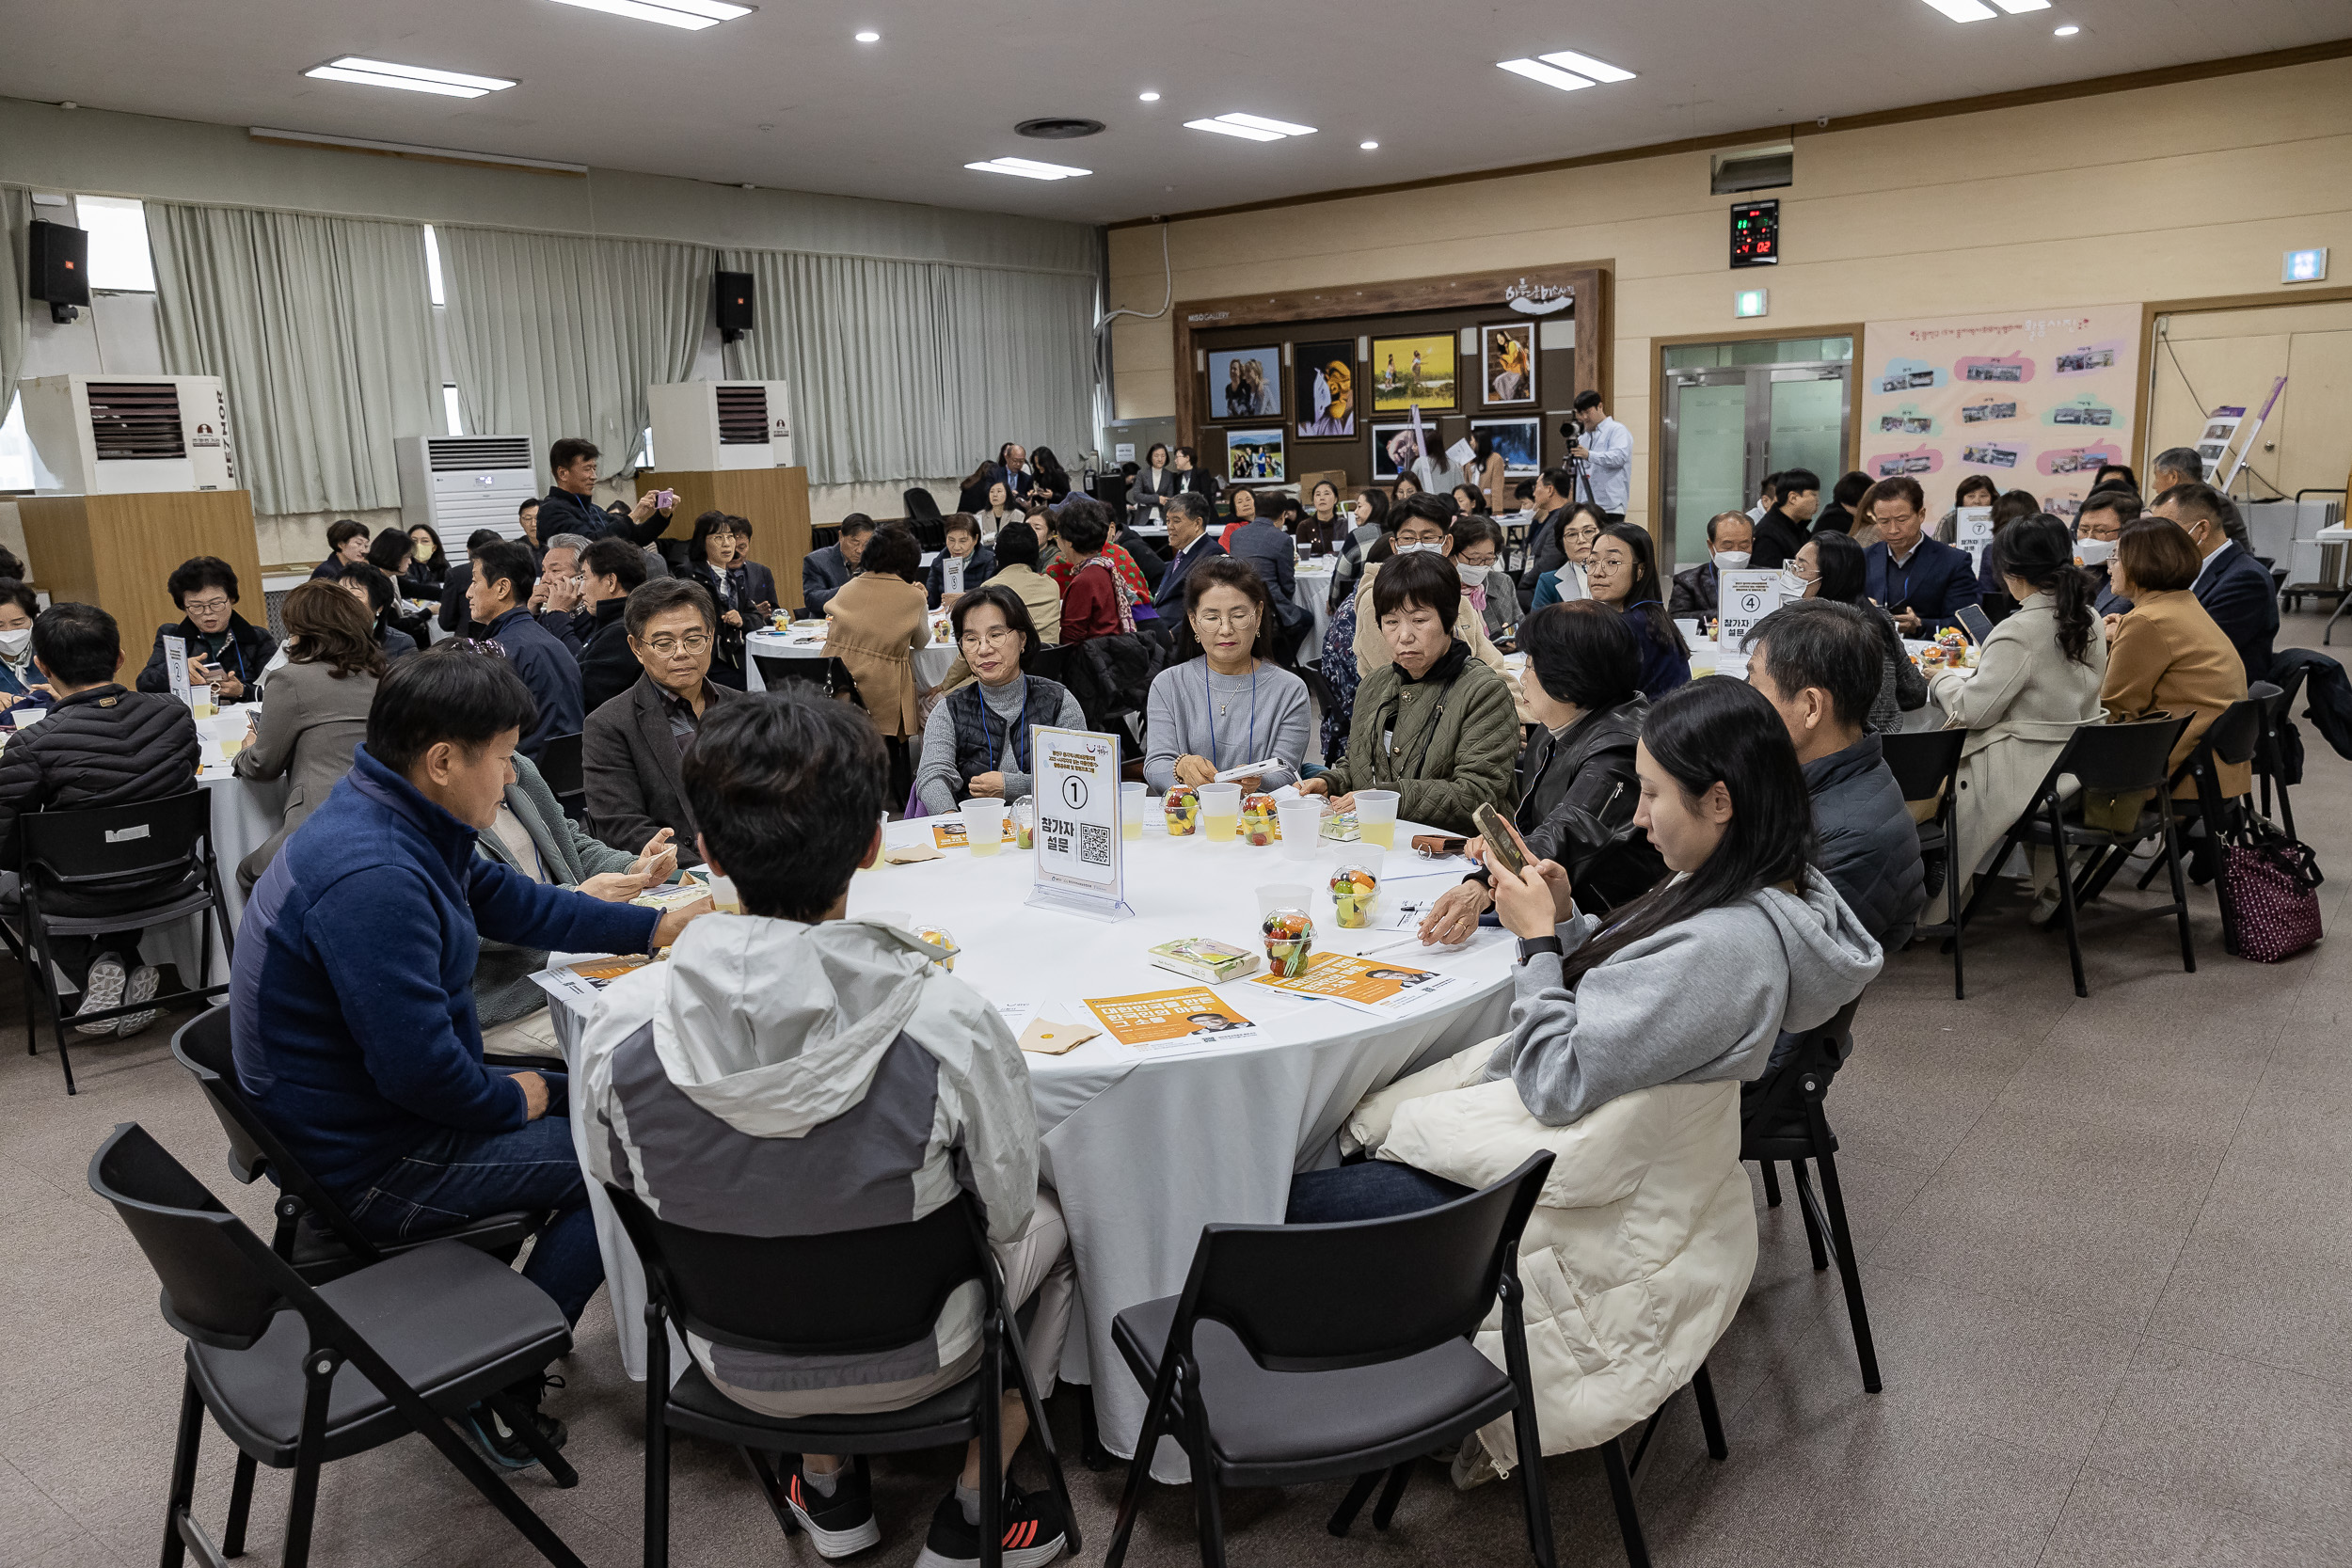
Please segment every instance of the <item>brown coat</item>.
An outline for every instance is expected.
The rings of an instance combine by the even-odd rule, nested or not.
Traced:
[[[928,595],[923,586],[881,574],[863,571],[834,595],[824,610],[831,626],[825,652],[843,662],[854,679],[859,694],[878,730],[886,737],[917,735],[921,730],[911,654],[930,642]]]
[[[2140,593],[2118,626],[2111,641],[2100,700],[2112,719],[2126,720],[2153,711],[2195,715],[2171,752],[2169,765],[2177,769],[2221,711],[2249,693],[2244,663],[2232,642],[2190,591]],[[2222,765],[2218,771],[2223,795],[2233,798],[2251,789],[2250,765]],[[2185,781],[2174,793],[2193,797],[2194,782]]]

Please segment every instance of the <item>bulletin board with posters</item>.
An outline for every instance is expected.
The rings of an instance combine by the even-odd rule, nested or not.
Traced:
[[[2137,414],[2140,306],[2128,304],[1867,324],[1861,376],[1861,468],[1874,480],[1906,475],[1922,484],[1931,518],[1942,515],[1963,476],[1986,473],[2002,492],[2022,488],[2041,497],[2046,510],[2072,518],[2102,463],[2128,463]]]

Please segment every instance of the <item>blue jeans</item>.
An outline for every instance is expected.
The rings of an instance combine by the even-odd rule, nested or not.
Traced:
[[[566,1110],[565,1075],[548,1073],[549,1113],[514,1132],[485,1134],[456,1130],[441,1132],[405,1155],[348,1202],[355,1223],[373,1240],[405,1241],[449,1229],[482,1216],[519,1210],[554,1211],[554,1216],[539,1232],[523,1273],[556,1302],[568,1323],[575,1323],[605,1277],[583,1174],[576,1156]]]
[[[1291,1187],[1286,1224],[1321,1224],[1391,1217],[1434,1208],[1470,1195],[1474,1190],[1408,1165],[1385,1160],[1368,1160],[1356,1164],[1295,1175]]]

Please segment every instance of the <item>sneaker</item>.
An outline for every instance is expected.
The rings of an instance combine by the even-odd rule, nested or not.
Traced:
[[[882,1536],[873,1511],[867,1475],[861,1465],[852,1460],[834,1473],[834,1492],[828,1497],[807,1482],[803,1462],[797,1459],[785,1477],[787,1504],[794,1518],[808,1534],[820,1556],[830,1560],[844,1557],[877,1545]]]
[[[484,1457],[501,1468],[519,1470],[540,1464],[524,1438],[486,1400],[469,1407],[466,1415],[466,1429]],[[563,1421],[538,1409],[548,1388],[564,1386],[564,1379],[540,1372],[525,1378],[502,1391],[518,1405],[550,1449],[562,1449],[568,1433]]]
[[[1493,1464],[1486,1446],[1475,1433],[1464,1439],[1449,1464],[1450,1480],[1457,1491],[1468,1492],[1499,1479],[1500,1473]]]
[[[153,966],[141,965],[129,973],[123,998],[124,1005],[134,1005],[150,1001],[155,996],[159,988],[159,973]],[[152,1024],[162,1014],[159,1008],[125,1016],[118,1024],[119,1037],[125,1037],[135,1036]]]
[[[1008,1484],[1003,1513],[1004,1530],[1001,1559],[1004,1568],[1041,1568],[1061,1555],[1066,1547],[1066,1528],[1058,1506],[1049,1492],[1023,1493]],[[924,1546],[914,1568],[959,1568],[980,1561],[979,1527],[966,1522],[953,1490],[937,1508]]]
[[[77,1013],[103,1011],[120,1005],[127,981],[126,970],[119,954],[108,952],[99,956],[90,965]],[[119,1021],[109,1020],[103,1022],[76,1024],[77,1031],[87,1036],[108,1036],[117,1034]]]

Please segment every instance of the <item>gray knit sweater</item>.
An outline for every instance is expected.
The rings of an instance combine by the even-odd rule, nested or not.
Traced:
[[[1210,759],[1219,770],[1269,758],[1280,760],[1263,776],[1263,787],[1269,790],[1295,782],[1310,736],[1311,703],[1306,684],[1298,676],[1263,659],[1253,675],[1227,676],[1210,673],[1204,655],[1162,672],[1152,682],[1148,700],[1145,777],[1152,790],[1164,793],[1175,781],[1175,763],[1184,753]]]

